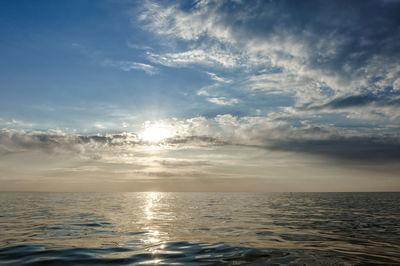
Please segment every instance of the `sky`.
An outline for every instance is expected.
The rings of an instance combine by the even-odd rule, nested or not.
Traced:
[[[0,191],[325,191],[400,191],[400,0],[333,1],[239,1],[210,0],[182,1],[72,0],[66,1],[0,1]]]

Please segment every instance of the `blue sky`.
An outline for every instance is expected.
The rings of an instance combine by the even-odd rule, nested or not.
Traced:
[[[121,130],[122,121],[128,116],[140,116],[131,123],[140,124],[144,120],[166,118],[171,116],[188,118],[200,115],[210,117],[220,114],[253,115],[272,110],[277,106],[290,106],[293,102],[290,96],[273,94],[269,95],[255,91],[250,92],[229,78],[239,76],[239,82],[245,82],[249,75],[242,73],[243,68],[230,67],[226,68],[212,62],[190,62],[180,65],[171,66],[154,62],[149,54],[187,50],[189,44],[177,39],[165,38],[146,29],[146,23],[137,18],[144,9],[142,3],[126,2],[101,1],[94,3],[90,1],[53,3],[46,1],[31,3],[23,2],[4,2],[1,30],[5,37],[1,43],[2,48],[1,63],[3,91],[2,104],[2,117],[4,121],[20,121],[34,129],[45,130],[49,128],[73,128],[80,132],[92,132],[94,123],[112,123],[108,129],[114,131]],[[212,94],[214,103],[209,101],[199,91]],[[227,76],[226,82],[216,82],[221,74]],[[233,96],[241,102],[228,103]],[[215,104],[222,103],[224,98],[228,104]],[[272,72],[280,70],[276,68]]]
[[[0,129],[0,154],[3,158],[4,169],[0,177],[12,189],[32,188],[29,182],[54,176],[52,190],[68,176],[83,175],[88,177],[96,175],[109,176],[112,183],[117,171],[125,171],[123,180],[136,184],[150,178],[155,180],[153,189],[170,190],[179,183],[186,183],[180,189],[185,190],[200,182],[227,182],[231,180],[248,184],[249,191],[258,186],[256,182],[272,182],[271,190],[294,190],[298,182],[308,184],[303,190],[324,190],[326,182],[334,177],[348,181],[335,190],[378,190],[399,189],[400,182],[396,177],[400,155],[400,46],[400,2],[384,0],[368,1],[311,1],[1,1],[0,6]],[[33,172],[36,153],[44,157],[57,155],[50,165]],[[32,162],[18,172],[9,166],[24,161]],[[368,182],[358,180],[355,176],[368,176]],[[20,185],[12,185],[17,175],[21,179]],[[285,170],[285,165],[297,166],[289,171]],[[311,172],[312,182],[303,180]],[[312,187],[321,175],[320,186]],[[237,169],[227,162],[242,166]],[[173,178],[176,182],[164,183]],[[188,177],[196,180],[190,184]]]

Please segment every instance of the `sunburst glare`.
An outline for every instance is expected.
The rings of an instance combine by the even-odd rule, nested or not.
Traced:
[[[148,142],[159,142],[166,139],[171,137],[175,134],[172,127],[168,125],[160,123],[155,123],[157,124],[151,124],[145,125],[145,127],[143,131],[140,135],[141,139]]]

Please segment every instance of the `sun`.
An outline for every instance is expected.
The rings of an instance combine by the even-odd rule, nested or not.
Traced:
[[[148,142],[159,142],[165,139],[172,137],[174,134],[171,128],[171,127],[168,126],[164,124],[150,124],[152,125],[147,125],[143,131],[140,135],[141,139]]]

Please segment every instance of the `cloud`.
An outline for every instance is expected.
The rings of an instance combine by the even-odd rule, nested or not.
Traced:
[[[182,144],[184,148],[185,146],[190,148],[197,147],[208,147],[219,146],[232,145],[232,143],[227,140],[221,140],[217,138],[210,136],[193,136],[189,135],[187,136],[176,136],[165,140],[165,143],[170,144],[177,144],[182,146]]]
[[[297,139],[288,140],[270,141],[268,143],[267,148],[273,150],[287,151],[326,156],[332,158],[339,159],[345,161],[351,160],[354,161],[365,161],[385,163],[392,162],[400,162],[400,138],[386,138],[364,137],[356,137],[344,138],[342,137],[323,140]]]
[[[2,129],[0,132],[0,154],[8,154],[23,153],[35,151],[40,151],[53,154],[59,154],[72,153],[90,157],[91,158],[96,158],[107,152],[114,147],[121,147],[134,146],[141,143],[141,141],[138,136],[132,133],[111,134],[101,135],[88,135],[68,134],[58,130],[40,131],[34,131],[28,132],[21,130]]]
[[[143,63],[131,61],[123,60],[115,60],[107,59],[101,51],[90,49],[78,43],[72,43],[72,46],[77,49],[83,55],[88,58],[92,59],[106,67],[110,67],[117,68],[123,71],[141,70],[150,75],[156,74],[159,70],[157,68],[151,65]],[[131,44],[127,43],[128,47]]]
[[[157,68],[151,65],[147,64],[130,61],[121,61],[105,60],[103,63],[105,66],[114,67],[126,72],[134,70],[141,70],[150,75],[156,74],[158,72]]]
[[[208,97],[207,100],[208,101],[215,104],[220,105],[226,105],[230,106],[239,102],[239,100],[234,98],[230,99],[229,99],[225,97]]]
[[[166,160],[160,160],[156,161],[156,162],[165,167],[171,168],[182,167],[188,167],[190,168],[196,166],[210,166],[215,165],[214,163],[207,161],[191,160],[173,159],[170,159]]]
[[[167,66],[179,67],[186,66],[193,64],[197,64],[201,65],[212,66],[233,67],[237,66],[237,59],[235,55],[226,51],[220,49],[215,47],[206,51],[202,49],[198,49],[189,51],[174,53],[168,53],[161,55],[153,53],[147,52],[147,57],[150,61]]]
[[[259,1],[255,2],[239,1],[197,1],[189,8],[174,4],[169,5],[150,2],[146,2],[138,19],[145,29],[150,31],[165,39],[179,42],[179,46],[170,46],[166,52],[153,51],[147,55],[150,61],[172,67],[187,67],[193,65],[200,65],[217,69],[228,69],[235,72],[229,79],[241,84],[243,91],[249,88],[270,93],[283,93],[294,97],[296,107],[314,104],[320,105],[336,99],[361,95],[382,93],[395,94],[399,87],[400,65],[400,30],[398,26],[398,15],[400,11],[400,2],[370,1],[353,2],[339,1],[327,3],[323,1]]]
[[[129,41],[127,41],[126,44],[129,48],[140,50],[152,50],[153,48],[149,46],[145,45],[140,45],[136,43],[133,43]]]
[[[370,106],[384,107],[387,106],[400,107],[400,96],[388,96],[366,95],[358,95],[356,96],[351,96],[338,98],[331,101],[323,105],[308,107],[313,110],[330,109],[340,109],[361,107]]]
[[[57,152],[57,150],[79,152],[83,150],[78,146],[79,142],[74,136],[70,137],[59,131],[39,132],[27,132],[20,130],[12,130],[4,129],[0,131],[0,154],[5,154],[22,153],[28,151],[33,151],[37,150],[49,152]]]
[[[215,81],[225,83],[230,83],[231,81],[231,80],[223,78],[219,76],[214,73],[210,72],[204,72],[207,74]]]
[[[30,123],[23,121],[15,119],[6,119],[0,118],[0,125],[9,128],[31,128],[36,125],[34,123]]]
[[[155,143],[150,143],[142,140],[138,134],[131,132],[115,134],[91,135],[84,135],[65,133],[61,131],[49,131],[45,132],[35,131],[29,132],[3,129],[0,133],[0,153],[4,156],[12,154],[40,151],[52,154],[75,154],[83,158],[114,162],[129,163],[137,156],[148,156],[153,148],[159,146],[161,150],[168,151],[212,149],[216,150],[222,147],[238,147],[277,151],[284,151],[309,154],[317,154],[332,158],[340,158],[348,160],[379,161],[399,161],[400,137],[396,128],[389,127],[372,129],[368,127],[353,128],[339,127],[334,125],[318,124],[312,121],[304,120],[294,123],[291,118],[279,115],[272,115],[265,117],[237,117],[226,113],[212,118],[196,117],[185,119],[168,119],[157,121],[173,129],[174,135]]]
[[[95,126],[97,129],[104,129],[107,128],[103,125],[99,123],[96,123]]]

